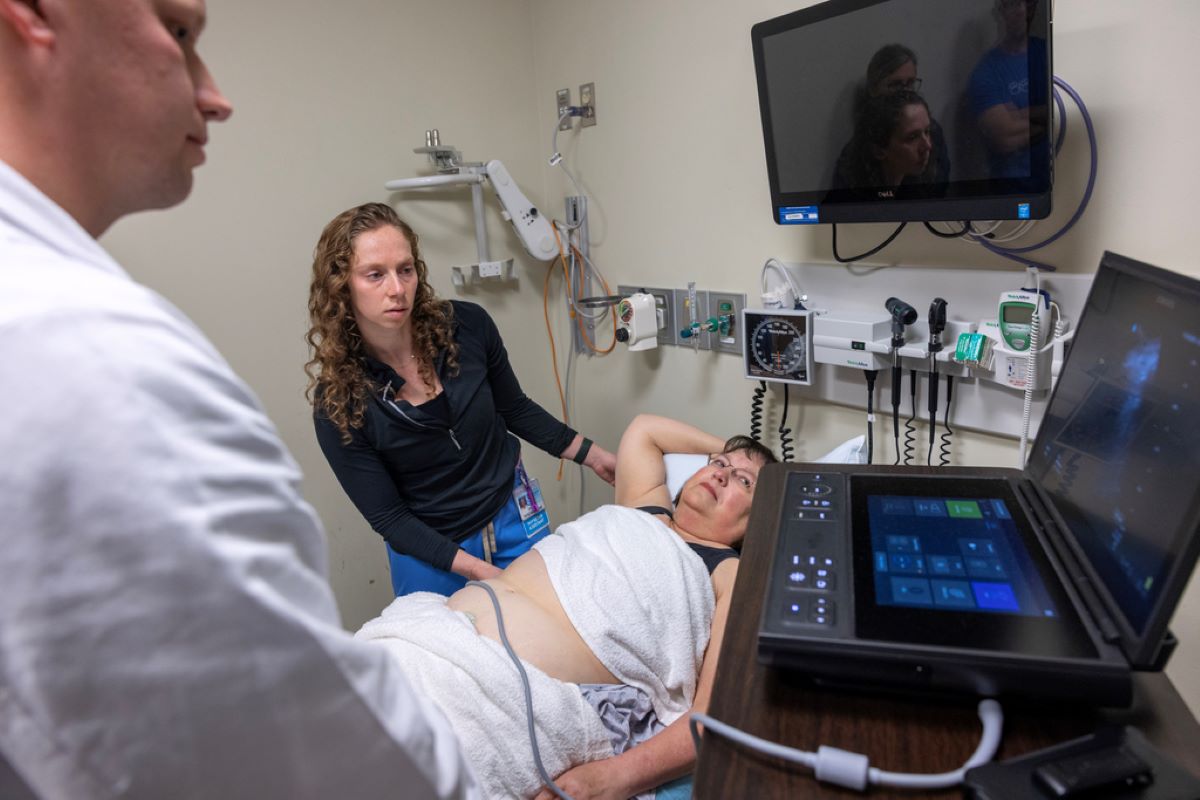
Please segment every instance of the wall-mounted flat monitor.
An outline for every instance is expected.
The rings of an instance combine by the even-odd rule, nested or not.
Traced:
[[[774,220],[779,224],[1040,219],[1050,214],[1053,160],[1051,0],[830,0],[752,26],[752,38]]]

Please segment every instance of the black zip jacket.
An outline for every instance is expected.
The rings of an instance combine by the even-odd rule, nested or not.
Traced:
[[[344,490],[375,531],[397,552],[419,558],[442,570],[449,570],[461,541],[485,526],[510,497],[521,444],[509,431],[557,458],[577,434],[525,395],[512,369],[497,327],[482,306],[453,300],[454,337],[459,345],[459,373],[449,377],[441,354],[436,367],[448,406],[450,422],[395,396],[404,381],[387,364],[368,358],[365,366],[374,386],[361,429],[351,429],[352,442],[343,445],[340,432],[317,403],[314,419],[318,442]]]

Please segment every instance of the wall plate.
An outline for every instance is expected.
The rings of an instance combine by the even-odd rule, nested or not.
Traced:
[[[570,92],[569,88],[556,90],[556,119],[562,116],[570,105]],[[566,131],[571,129],[572,125],[572,117],[567,117],[558,124],[558,131]]]
[[[595,126],[597,122],[596,114],[595,85],[593,82],[583,84],[579,86],[580,95],[580,106],[586,108],[590,107],[590,112],[581,118],[581,128]]]
[[[650,287],[627,285],[619,285],[617,291],[622,298],[638,292],[645,292],[655,296],[656,309],[660,310],[663,323],[658,330],[658,345],[679,345],[678,332],[675,322],[675,290],[658,287]]]
[[[708,295],[708,317],[714,317],[719,318],[724,315],[729,315],[731,320],[731,327],[727,334],[713,334],[711,338],[714,347],[717,351],[741,355],[743,350],[742,344],[741,313],[746,306],[746,294],[739,293],[720,292],[709,290]]]

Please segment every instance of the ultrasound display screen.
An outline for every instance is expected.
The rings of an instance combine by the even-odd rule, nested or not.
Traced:
[[[1048,408],[1027,473],[1045,490],[1135,633],[1145,635],[1154,611],[1195,530],[1197,498],[1200,494],[1200,283],[1172,275],[1107,254],[1096,278],[1055,394]]]
[[[856,633],[860,638],[1058,657],[1094,658],[1097,653],[1007,480],[1000,478],[913,476],[863,474],[851,477]]]
[[[998,497],[974,497],[970,498],[873,495],[868,498],[876,601],[880,605],[919,607],[948,611],[967,611],[1053,617],[1058,613],[1032,563],[1029,552],[1021,540],[1006,500]]]

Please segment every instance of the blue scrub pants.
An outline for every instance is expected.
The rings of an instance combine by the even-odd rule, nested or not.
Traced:
[[[468,579],[451,572],[438,569],[422,560],[395,552],[391,547],[386,545],[394,592],[397,597],[421,591],[450,595],[465,585]],[[546,525],[528,535],[525,524],[521,519],[516,500],[511,495],[494,518],[495,551],[492,556],[492,563],[502,569],[530,549],[532,545],[550,532],[550,524]],[[477,558],[484,559],[483,536],[485,531],[482,529],[458,544],[461,548]],[[514,489],[522,485],[519,476],[524,470],[518,462],[517,476],[514,480]]]

